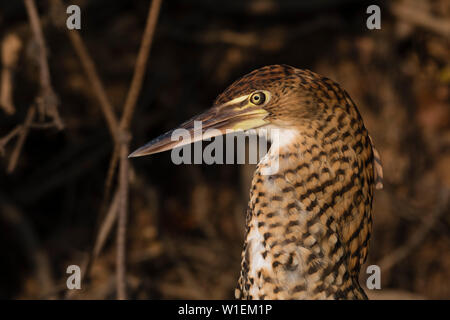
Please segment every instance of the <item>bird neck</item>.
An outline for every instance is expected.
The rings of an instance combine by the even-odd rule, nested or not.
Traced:
[[[354,190],[349,182],[353,168],[348,164],[355,158],[355,153],[344,147],[342,140],[337,138],[331,145],[324,142],[323,135],[308,135],[306,131],[289,130],[280,132],[279,140],[273,142],[270,150],[258,165],[253,178],[247,220],[246,239],[243,254],[241,284],[247,297],[275,299],[297,299],[364,298],[365,295],[358,282],[360,260],[364,260],[366,252],[361,253],[359,242],[352,247],[353,251],[349,251],[347,247],[350,236],[356,237],[367,243],[369,231],[363,224],[370,225],[365,214],[354,211],[360,203],[366,201],[366,197]],[[348,209],[354,221],[342,227],[341,214]],[[358,201],[352,201],[358,195]]]

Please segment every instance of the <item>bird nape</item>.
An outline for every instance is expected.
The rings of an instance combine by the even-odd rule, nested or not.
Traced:
[[[194,121],[202,121],[202,132],[214,127],[216,136],[230,131],[256,129],[277,130],[279,136],[278,143],[273,142],[267,154],[259,162],[253,177],[246,221],[246,234],[242,255],[241,269],[235,296],[244,299],[366,299],[367,297],[358,280],[360,270],[367,257],[372,227],[372,210],[373,188],[382,188],[382,169],[379,157],[356,106],[347,93],[336,83],[315,73],[285,65],[273,65],[258,69],[240,78],[218,96],[211,109],[184,123],[179,127],[188,130],[192,137],[191,143],[203,138],[194,134]],[[172,141],[170,131],[133,152],[130,157],[147,155],[171,149],[179,145],[177,141]],[[276,161],[278,170],[268,173],[263,171],[271,168]]]

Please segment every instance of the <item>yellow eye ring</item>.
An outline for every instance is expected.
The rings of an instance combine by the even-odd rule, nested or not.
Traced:
[[[263,105],[266,100],[266,95],[262,92],[255,92],[257,93],[253,93],[250,98],[250,102],[255,105]]]

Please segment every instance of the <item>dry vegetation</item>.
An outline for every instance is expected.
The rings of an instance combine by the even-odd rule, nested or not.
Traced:
[[[405,0],[378,2],[382,9],[382,30],[369,31],[365,26],[367,2],[329,0],[309,2],[282,0],[222,1],[190,0],[164,1],[159,11],[159,1],[128,1],[84,0],[72,1],[82,9],[82,31],[65,30],[65,11],[60,0],[3,1],[0,5],[1,75],[0,82],[0,252],[0,298],[131,298],[144,299],[167,298],[211,299],[232,298],[239,270],[245,212],[252,166],[172,165],[169,152],[151,157],[129,161],[126,157],[129,151],[207,108],[218,93],[239,76],[263,65],[283,63],[312,70],[334,79],[346,89],[358,106],[383,160],[386,187],[374,195],[374,231],[368,263],[382,266],[382,291],[370,294],[374,298],[450,298],[450,3],[445,0]],[[65,292],[66,267],[71,264],[82,265],[85,272],[81,291]]]

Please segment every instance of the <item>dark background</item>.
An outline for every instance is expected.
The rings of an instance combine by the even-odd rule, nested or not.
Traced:
[[[381,266],[382,291],[367,293],[374,298],[450,298],[450,201],[450,91],[449,34],[450,4],[447,0],[350,1],[235,0],[221,1],[193,0],[165,0],[162,5],[143,86],[131,126],[133,149],[209,107],[216,96],[237,78],[261,66],[280,63],[315,71],[336,81],[347,90],[359,109],[383,161],[385,189],[374,192],[374,229],[368,263]],[[111,198],[104,186],[114,145],[94,92],[64,29],[56,26],[52,1],[38,0],[37,4],[47,46],[49,67],[54,90],[60,101],[59,112],[65,129],[31,127],[14,170],[7,171],[17,138],[5,144],[0,163],[0,299],[42,298],[115,299],[116,248],[114,228],[104,249],[93,263],[90,276],[82,282],[82,290],[69,294],[65,293],[66,269],[69,264],[82,265],[91,249]],[[232,298],[239,271],[249,184],[254,166],[247,165],[174,165],[168,152],[131,161],[126,258],[128,297],[140,299],[209,299]],[[78,0],[66,4],[79,4],[82,14],[81,34],[119,118],[132,76],[147,16],[149,1]],[[0,39],[15,33],[22,45],[13,79],[15,114],[8,114],[0,108],[0,140],[23,121],[39,90],[39,69],[36,62],[36,45],[22,1],[1,1],[0,6]],[[381,5],[382,30],[368,30],[366,9],[369,4]],[[35,123],[48,123],[49,118],[37,114]],[[364,266],[361,278],[363,285],[367,277]],[[118,181],[113,178],[112,191]]]

